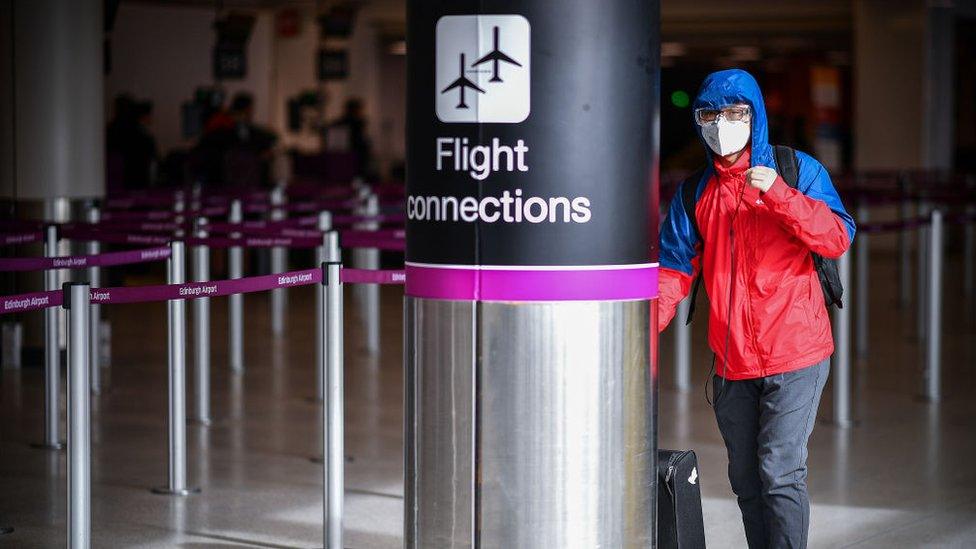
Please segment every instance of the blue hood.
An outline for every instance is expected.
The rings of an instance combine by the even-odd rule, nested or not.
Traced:
[[[730,69],[711,73],[704,81],[694,101],[693,110],[700,108],[719,109],[737,103],[748,103],[752,109],[751,136],[751,166],[759,165],[775,167],[773,150],[768,141],[768,132],[767,117],[761,91],[758,84],[752,75],[742,69]],[[704,140],[701,135],[701,127],[695,123],[696,130],[704,145]],[[710,161],[712,151],[705,145]]]

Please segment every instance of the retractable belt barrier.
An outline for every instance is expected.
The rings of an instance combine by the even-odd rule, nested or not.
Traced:
[[[0,235],[0,245],[11,245],[31,243],[41,241],[44,237],[44,233],[40,231],[31,231],[33,232],[13,233]]]
[[[93,288],[91,290],[91,304],[117,304],[138,303],[225,296],[322,283],[322,269],[314,268],[267,275],[212,281],[126,287]],[[31,311],[62,305],[62,290],[54,290],[3,296],[0,300],[0,314]],[[403,284],[405,280],[405,270],[371,270],[342,268],[341,273],[341,282],[351,284]]]
[[[102,267],[141,263],[165,259],[170,256],[171,250],[167,245],[145,249],[110,252],[92,255],[25,258],[0,258],[0,272],[13,272],[34,271],[52,269],[68,269],[94,267]]]
[[[0,222],[0,226],[19,232],[0,235],[0,244],[17,244],[35,242],[44,238],[41,229],[49,225],[55,225],[59,227],[66,238],[82,238],[86,231],[98,230],[103,227],[114,231],[127,230],[143,232],[173,232],[192,228],[194,216],[190,213],[177,213],[165,211],[153,212],[115,212],[128,214],[119,219],[106,213],[102,214],[102,220],[98,224],[74,222],[59,224],[35,220],[11,220]],[[219,222],[208,224],[208,230],[215,232],[227,232],[282,231],[299,229],[303,227],[315,227],[318,223],[318,215],[275,220],[247,220],[240,223]],[[404,222],[407,217],[403,214],[357,215],[352,214],[332,216],[332,226],[350,226],[362,223],[375,222],[382,224],[399,224]],[[198,217],[211,217],[202,212]],[[68,232],[74,232],[74,236],[68,236]],[[126,235],[115,235],[120,238]]]
[[[323,370],[319,379],[321,388],[328,396],[322,409],[323,488],[324,510],[323,534],[326,538],[341,536],[344,486],[344,413],[342,284],[347,283],[378,284],[402,284],[405,280],[404,271],[343,269],[341,263],[325,262],[318,268],[227,280],[183,283],[136,287],[92,288],[86,283],[65,283],[64,289],[1,297],[0,314],[63,306],[69,311],[68,340],[68,536],[71,545],[86,546],[91,537],[91,459],[90,438],[91,426],[89,381],[91,373],[90,332],[93,318],[89,311],[98,304],[167,301],[169,331],[168,354],[169,393],[168,482],[166,486],[152,489],[154,493],[184,496],[200,491],[186,485],[186,420],[185,323],[184,300],[222,296],[315,284],[322,286],[317,307],[322,313],[317,346]],[[169,279],[179,281],[184,280],[184,243],[175,241],[169,257]]]
[[[190,246],[207,246],[213,248],[272,248],[276,247],[299,248],[315,248],[321,245],[321,231],[306,231],[305,235],[319,235],[298,237],[284,236],[249,236],[246,229],[241,237],[228,236],[199,238],[195,237],[180,239]],[[126,234],[110,233],[97,229],[80,229],[76,228],[62,231],[62,236],[67,239],[85,241],[97,241],[105,243],[162,245],[169,242],[173,239],[164,235],[142,234]],[[406,241],[401,237],[395,236],[403,232],[379,232],[360,230],[350,230],[341,232],[341,245],[346,248],[372,248],[391,251],[404,251]],[[16,268],[4,269],[4,260],[0,260],[0,270],[36,270],[42,268],[71,268],[89,266],[93,263],[81,263],[50,267]],[[63,260],[72,260],[83,261],[86,256],[59,258],[36,258],[37,263]],[[120,254],[132,252],[114,252]],[[208,225],[208,230],[214,228]]]
[[[38,310],[62,305],[62,300],[63,292],[59,290],[52,290],[4,296],[0,300],[0,314],[5,314]]]
[[[244,204],[245,211],[260,213],[280,206],[292,211],[316,211],[322,209],[352,209],[362,204],[362,198],[344,192],[345,196],[296,196],[294,201],[282,206],[272,204],[267,193],[254,193],[250,195],[234,196],[212,196],[202,197],[203,209],[215,211],[219,209],[226,210],[232,201],[239,200]],[[165,208],[172,205],[178,197],[171,196],[119,197],[108,198],[105,202],[105,209],[114,213],[118,210],[130,210],[140,208]],[[402,203],[403,199],[401,195],[388,193],[380,203],[384,205],[394,205]]]
[[[92,289],[91,302],[101,304],[134,303],[225,296],[322,283],[322,269],[307,269],[274,274],[214,281],[129,287],[101,288]],[[342,283],[401,284],[405,281],[404,270],[369,271],[353,269],[342,269]]]

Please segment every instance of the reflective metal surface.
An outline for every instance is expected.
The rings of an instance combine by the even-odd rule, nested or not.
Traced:
[[[187,487],[186,388],[186,300],[176,299],[167,301],[168,349],[168,473],[166,486],[151,489],[154,493],[169,495],[184,496],[200,490]],[[169,284],[182,284],[186,282],[185,261],[185,244],[181,241],[170,242],[171,255],[167,262],[167,279]]]
[[[405,462],[404,537],[405,547],[472,547],[474,534],[474,418],[475,308],[474,302],[442,301],[405,298],[405,336],[404,340],[405,366],[405,433],[404,448]]]
[[[91,545],[91,428],[90,405],[90,331],[91,321],[89,284],[76,283],[67,288],[70,293],[70,304],[68,328],[68,468],[68,525],[67,546],[71,549],[88,549]]]
[[[45,448],[56,449],[61,447],[59,431],[60,427],[60,367],[61,361],[59,343],[60,333],[59,308],[52,307],[44,310],[45,342],[44,358],[45,362],[45,426],[44,439],[40,446]],[[45,257],[54,257],[58,255],[57,227],[52,225],[46,228]],[[50,291],[55,290],[59,287],[58,270],[49,269],[44,272],[45,282],[45,290]]]
[[[924,394],[926,399],[932,402],[938,402],[941,397],[941,374],[942,300],[944,247],[943,236],[944,231],[943,222],[943,214],[941,210],[935,209],[931,215],[930,240],[928,246],[928,271],[927,275],[928,291],[926,302],[926,321],[927,327],[925,383]]]
[[[210,412],[210,344],[211,340],[210,329],[210,297],[200,297],[192,301],[193,321],[195,335],[194,340],[194,353],[195,381],[194,388],[195,396],[194,419],[201,424],[209,425],[211,421]],[[208,246],[195,246],[193,250],[193,281],[202,282],[210,280],[210,254]],[[207,238],[208,234],[206,230],[200,230],[195,234],[199,238]]]
[[[279,336],[284,333],[287,302],[287,294],[285,289],[280,288],[270,291],[271,326],[273,335]],[[270,217],[272,221],[279,221],[284,219],[288,211],[283,207],[286,200],[284,188],[278,184],[270,193],[270,200],[272,207]],[[287,271],[288,250],[283,247],[275,247],[270,250],[271,273],[279,273]]]
[[[847,428],[852,427],[851,398],[851,312],[850,307],[833,309],[832,328],[835,351],[831,358],[832,363],[833,391],[833,420],[838,427]],[[852,251],[848,250],[838,260],[838,269],[841,283],[844,288],[850,288]]]
[[[91,318],[89,334],[90,339],[89,346],[90,358],[91,390],[93,394],[98,394],[101,390],[101,369],[99,344],[100,340],[101,313],[100,304],[90,304],[90,314]],[[88,269],[88,282],[92,288],[102,287],[100,272],[100,267],[95,266]],[[91,206],[87,212],[87,222],[99,224],[100,218],[100,209],[96,206]],[[95,255],[101,253],[101,243],[95,240],[86,243],[86,254]]]
[[[322,350],[325,357],[326,376],[325,401],[323,407],[323,449],[324,503],[323,510],[325,547],[329,549],[343,549],[343,513],[345,488],[344,471],[344,414],[343,327],[343,285],[341,281],[341,264],[332,262],[325,266],[324,300],[321,304],[324,308],[326,348]],[[335,232],[329,232],[330,242],[337,244]]]
[[[228,355],[231,370],[236,373],[242,373],[244,369],[243,346],[243,294],[228,295],[229,341],[229,348]],[[236,246],[228,248],[228,278],[233,279],[242,278],[244,274],[243,269],[243,247]],[[228,218],[229,223],[241,223],[243,219],[243,212],[240,200],[234,200],[231,205],[231,209]],[[232,233],[232,236],[240,236],[240,233]]]
[[[417,547],[646,547],[653,538],[654,455],[653,384],[650,373],[649,302],[471,303],[407,298],[406,309],[406,546]]]

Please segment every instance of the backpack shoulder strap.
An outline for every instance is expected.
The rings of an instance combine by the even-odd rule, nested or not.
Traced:
[[[695,212],[697,201],[697,190],[705,173],[705,168],[702,168],[687,178],[681,185],[681,198],[684,209],[699,241],[704,245],[704,240],[700,231]],[[694,280],[690,295],[690,299],[688,313],[685,323],[689,325],[692,321],[695,310],[695,304],[701,285],[702,276],[700,271]]]
[[[836,260],[825,258],[811,251],[811,256],[824,293],[825,303],[828,308],[833,304],[839,308],[843,307],[842,299],[843,289],[839,276]],[[785,183],[794,189],[798,189],[798,161],[795,150],[785,146],[775,146],[774,150],[778,173],[783,177]]]
[[[799,179],[798,170],[798,161],[795,150],[787,146],[776,145],[774,148],[775,158],[777,166],[777,170],[787,184],[794,189],[798,188]]]
[[[681,201],[690,222],[697,238],[702,241],[702,237],[695,213],[697,198],[697,190],[706,169],[702,168],[694,173],[683,181],[681,185]]]

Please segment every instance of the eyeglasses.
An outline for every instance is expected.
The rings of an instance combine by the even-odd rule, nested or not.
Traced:
[[[696,121],[699,125],[703,125],[717,122],[719,115],[729,122],[748,121],[751,119],[751,109],[747,106],[734,106],[721,109],[700,108],[695,110],[695,117]]]

